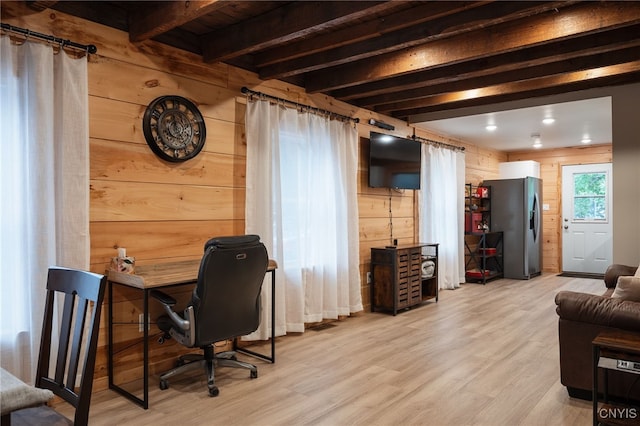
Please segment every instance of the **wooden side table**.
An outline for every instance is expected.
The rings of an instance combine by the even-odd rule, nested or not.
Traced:
[[[371,281],[370,285],[371,303],[371,311],[382,310],[391,311],[394,316],[401,310],[418,305],[427,300],[435,298],[438,302],[438,282],[437,278],[438,252],[439,243],[417,243],[396,246],[378,247],[371,248]],[[432,260],[436,266],[432,277],[422,277],[422,264],[423,260]]]
[[[640,407],[619,403],[610,403],[608,399],[608,370],[616,370],[624,373],[640,375],[640,334],[627,332],[613,331],[603,331],[593,341],[593,392],[592,396],[593,404],[593,425],[605,424],[620,425],[640,425]],[[599,404],[598,381],[598,375],[599,369],[603,369],[604,374],[603,393],[603,404]]]

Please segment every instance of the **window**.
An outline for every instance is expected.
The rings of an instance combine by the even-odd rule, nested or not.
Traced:
[[[608,221],[607,200],[608,175],[604,172],[594,172],[592,173],[577,173],[573,175],[573,186],[574,190],[573,199],[573,221]]]

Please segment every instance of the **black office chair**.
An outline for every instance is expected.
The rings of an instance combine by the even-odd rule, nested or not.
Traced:
[[[106,276],[84,271],[57,267],[50,267],[48,273],[44,318],[35,386],[49,390],[76,408],[73,425],[80,426],[87,425],[91,398],[101,312],[107,280]],[[11,412],[11,421],[14,425],[29,424],[43,424],[54,425],[72,423],[68,419],[47,406],[42,406]],[[54,320],[61,305],[61,311],[58,334],[53,334],[55,324]],[[52,354],[52,341],[57,345],[57,352]]]
[[[180,315],[171,308],[177,303],[174,298],[158,290],[153,290],[150,295],[160,301],[166,313],[157,320],[158,327],[165,332],[164,338],[173,338],[186,347],[199,347],[204,351],[204,355],[190,354],[180,357],[176,368],[160,375],[160,389],[168,389],[168,379],[181,372],[201,366],[207,370],[209,396],[217,396],[219,391],[215,384],[214,365],[250,369],[250,378],[256,378],[258,373],[255,365],[237,360],[235,353],[231,351],[215,354],[213,343],[249,334],[257,329],[260,323],[260,292],[268,264],[268,255],[265,247],[260,241],[260,237],[255,235],[212,238],[205,245],[205,252],[200,265],[197,284],[190,302]]]

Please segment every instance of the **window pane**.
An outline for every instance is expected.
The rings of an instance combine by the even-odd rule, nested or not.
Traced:
[[[574,219],[585,220],[606,220],[606,205],[604,197],[576,197],[574,200]]]
[[[590,173],[577,173],[573,175],[574,185],[573,219],[584,221],[600,221],[607,220],[608,215],[606,202],[607,198],[607,183],[608,175],[604,172],[594,172]]]
[[[606,193],[606,173],[579,173],[574,175],[574,192],[575,196],[589,196],[595,195],[604,196]]]

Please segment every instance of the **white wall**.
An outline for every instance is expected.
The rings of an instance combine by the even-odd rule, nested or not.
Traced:
[[[613,198],[614,203],[613,220],[613,262],[631,265],[640,265],[640,112],[638,102],[640,98],[640,84],[629,85],[611,88],[612,102],[613,138],[612,144],[613,156]]]

